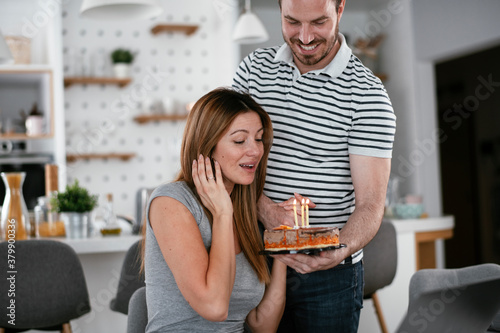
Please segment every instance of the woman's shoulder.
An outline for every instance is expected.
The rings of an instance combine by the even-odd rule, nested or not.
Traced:
[[[159,185],[152,193],[149,199],[150,202],[159,197],[168,197],[172,198],[176,200],[188,208],[195,217],[197,216],[202,209],[198,200],[191,189],[186,182],[182,181],[175,181],[177,182],[166,183]]]
[[[191,202],[192,201],[196,202],[196,198],[192,191],[189,187],[186,182],[182,181],[177,181],[175,182],[165,183],[158,186],[151,194],[151,200],[157,197],[164,196],[171,197],[182,202],[187,201]]]

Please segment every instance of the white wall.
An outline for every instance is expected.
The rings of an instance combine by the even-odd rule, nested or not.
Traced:
[[[163,122],[140,125],[133,121],[133,117],[143,112],[143,105],[148,101],[160,101],[167,97],[175,100],[177,113],[185,112],[185,105],[197,99],[215,87],[230,85],[236,62],[235,55],[236,46],[231,42],[230,37],[236,14],[236,7],[231,2],[190,0],[181,1],[163,0],[164,14],[153,20],[124,22],[116,21],[99,21],[81,18],[78,13],[82,1],[69,1],[64,3],[62,23],[63,50],[65,75],[72,75],[71,52],[83,56],[76,63],[87,63],[102,49],[108,62],[110,53],[116,48],[128,48],[137,54],[132,67],[132,83],[124,88],[108,85],[75,85],[65,89],[65,114],[66,150],[68,154],[95,153],[137,153],[136,157],[127,162],[119,160],[98,160],[80,161],[67,164],[68,183],[77,178],[82,185],[103,198],[106,193],[113,193],[116,213],[135,217],[135,192],[142,187],[155,187],[164,182],[171,181],[179,171],[179,159],[180,145],[185,122]],[[181,33],[161,33],[153,36],[149,30],[157,23],[188,24],[200,25],[198,29],[191,37]],[[110,63],[106,74],[112,75]]]
[[[500,43],[500,2],[496,0],[420,0],[412,1],[416,50],[417,59],[434,61],[446,58],[452,58]]]

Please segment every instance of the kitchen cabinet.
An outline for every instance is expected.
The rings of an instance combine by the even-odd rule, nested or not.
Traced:
[[[64,101],[62,77],[62,37],[61,33],[62,13],[61,6],[50,6],[50,15],[44,12],[37,0],[26,0],[24,1],[2,1],[0,13],[0,27],[2,34],[10,36],[24,36],[30,39],[29,64],[0,65],[0,95],[0,107],[2,111],[2,129],[5,130],[8,123],[14,121],[14,126],[19,125],[16,133],[2,131],[0,141],[26,141],[25,153],[39,153],[50,154],[53,158],[53,164],[65,165]],[[34,101],[43,113],[44,119],[44,128],[41,135],[27,136],[22,129],[22,121],[19,115],[20,108],[28,114]],[[59,185],[64,188],[66,184],[66,174],[59,173]],[[6,118],[13,118],[9,122]]]
[[[13,140],[40,139],[52,138],[54,131],[54,103],[53,80],[53,70],[48,66],[4,66],[0,67],[0,104],[2,129],[2,133],[0,139]],[[24,116],[28,115],[34,103],[43,114],[44,125],[42,133],[35,135],[27,135],[24,125],[25,120],[20,112],[24,112]]]

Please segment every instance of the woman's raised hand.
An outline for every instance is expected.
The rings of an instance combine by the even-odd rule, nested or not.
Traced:
[[[215,177],[214,174],[209,157],[204,158],[201,154],[198,159],[193,161],[192,172],[192,177],[198,193],[204,206],[211,212],[213,216],[232,215],[233,213],[233,209],[231,199],[224,185],[221,171],[219,163],[215,160]]]

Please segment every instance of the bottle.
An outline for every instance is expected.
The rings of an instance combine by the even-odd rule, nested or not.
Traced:
[[[58,166],[54,164],[46,164],[45,167],[45,191],[46,197],[50,198],[53,193],[58,191]]]
[[[113,197],[111,193],[108,193],[106,197],[106,204],[105,208],[104,215],[105,226],[101,229],[101,233],[104,235],[118,235],[121,233],[121,229],[117,221],[116,214],[115,216],[113,205]]]
[[[5,185],[6,191],[1,213],[1,223],[3,236],[5,240],[22,240],[27,239],[30,234],[30,222],[28,210],[24,199],[22,190],[23,184],[26,174],[25,172],[2,172],[1,176]]]

